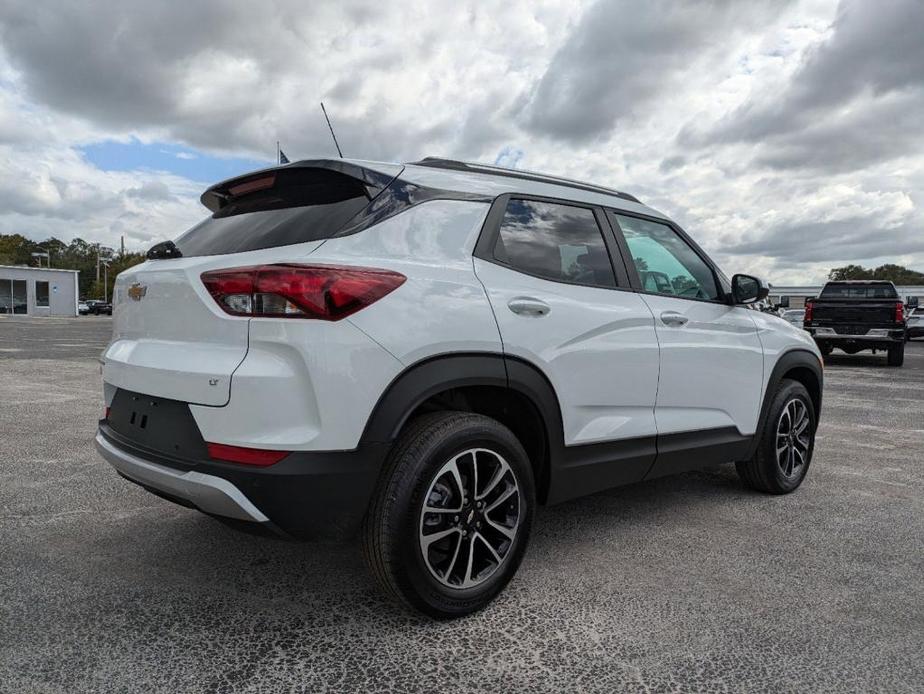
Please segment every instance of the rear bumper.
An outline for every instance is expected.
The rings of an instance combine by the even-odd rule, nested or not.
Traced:
[[[123,476],[148,490],[173,502],[211,514],[262,524],[284,534],[303,539],[348,539],[356,534],[373,493],[383,461],[389,449],[387,444],[368,445],[352,451],[294,452],[277,464],[263,468],[212,461],[186,461],[175,459],[135,446],[114,431],[102,419],[96,438],[96,445],[102,457]]]
[[[101,456],[121,474],[128,479],[171,498],[184,501],[204,512],[241,520],[265,523],[269,520],[237,487],[223,478],[191,470],[184,472],[140,458],[114,444],[99,431],[94,442]]]
[[[817,344],[821,345],[826,344],[834,346],[850,345],[865,349],[890,346],[894,344],[901,343],[905,340],[905,329],[870,329],[866,334],[848,334],[836,333],[833,328],[808,327],[806,329],[813,337]]]

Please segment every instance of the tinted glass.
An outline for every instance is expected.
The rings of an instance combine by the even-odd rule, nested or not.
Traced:
[[[687,298],[715,300],[720,296],[712,270],[684,239],[667,225],[627,216],[613,214],[627,242],[644,291]]]
[[[885,284],[881,285],[857,285],[835,284],[827,284],[821,293],[820,298],[845,298],[868,299],[897,299],[898,296],[894,286]]]
[[[49,283],[46,281],[35,281],[35,304],[39,307],[47,307],[49,304]]]
[[[12,313],[17,314],[27,314],[27,285],[26,280],[12,280]]]
[[[304,168],[278,172],[272,186],[240,196],[178,238],[175,243],[185,257],[241,252],[288,245],[330,238],[369,203],[372,194],[361,181],[341,173],[323,169]]]
[[[615,287],[616,281],[604,241],[593,211],[589,209],[554,203],[514,199],[509,201],[493,252],[496,259],[526,273],[553,280],[593,286]]]

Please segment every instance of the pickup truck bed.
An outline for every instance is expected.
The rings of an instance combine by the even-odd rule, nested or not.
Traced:
[[[906,327],[903,304],[891,282],[853,282],[828,282],[818,298],[806,302],[805,329],[812,334],[822,353],[827,355],[836,347],[851,355],[869,349],[887,351],[890,365],[902,365],[903,359]]]

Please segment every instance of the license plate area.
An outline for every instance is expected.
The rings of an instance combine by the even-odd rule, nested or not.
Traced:
[[[172,457],[190,461],[208,459],[206,446],[187,403],[165,398],[155,397],[118,388],[111,402],[108,423],[111,429],[133,444],[153,452],[160,453]]]

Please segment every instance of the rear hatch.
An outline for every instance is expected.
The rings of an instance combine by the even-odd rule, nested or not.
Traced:
[[[883,303],[860,303],[838,300],[836,301],[822,301],[815,303],[812,315],[812,324],[817,327],[831,327],[839,334],[864,335],[869,329],[894,327],[895,302]]]
[[[103,354],[103,380],[120,389],[201,405],[222,406],[229,402],[232,375],[247,355],[249,319],[223,312],[202,282],[201,275],[209,270],[294,261],[307,255],[363,212],[401,168],[382,164],[373,169],[344,161],[302,162],[245,176],[211,187],[201,198],[213,214],[171,243],[156,245],[148,255],[149,260],[120,274],[115,284],[112,341]]]
[[[203,258],[182,258],[173,260],[148,261],[121,274],[116,283],[113,316],[113,340],[104,354],[103,378],[105,382],[120,388],[146,394],[206,405],[225,405],[230,397],[230,377],[247,353],[248,319],[229,316],[219,309],[200,281],[199,274],[215,263],[203,262]]]

